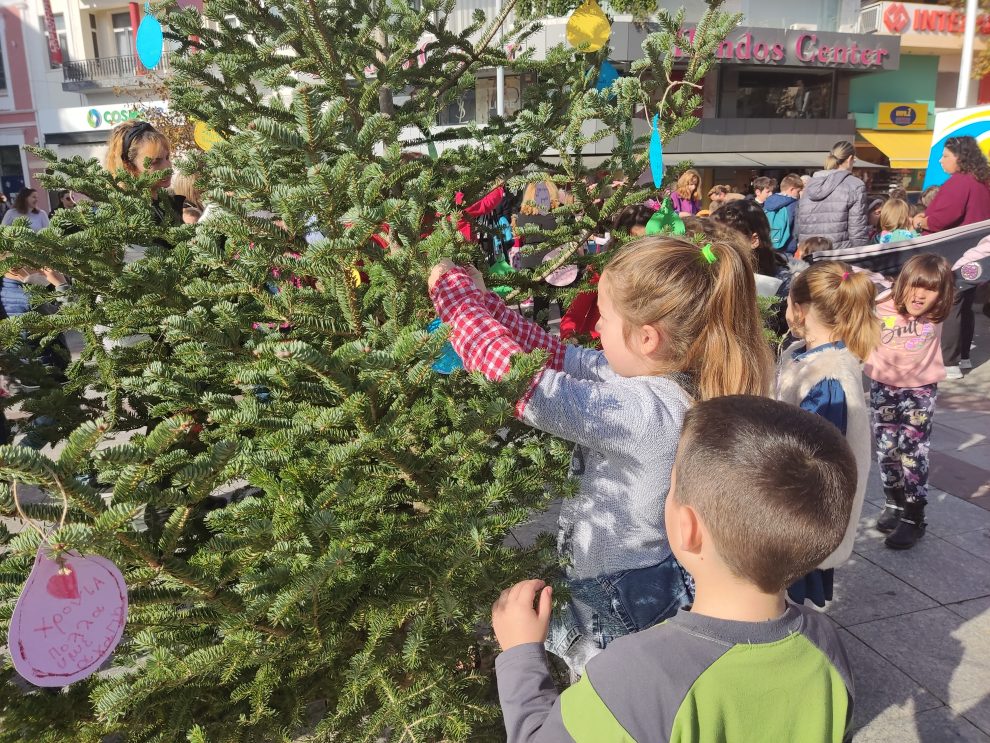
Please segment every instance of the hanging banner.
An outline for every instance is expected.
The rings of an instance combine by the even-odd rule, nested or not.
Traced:
[[[54,15],[52,9],[50,0],[43,0],[43,6],[48,45],[49,56],[52,66],[59,66],[63,64],[63,57],[58,36]]]

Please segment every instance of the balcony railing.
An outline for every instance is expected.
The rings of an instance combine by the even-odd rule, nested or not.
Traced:
[[[103,57],[65,62],[63,66],[63,90],[78,90],[90,87],[109,87],[127,83],[148,72],[138,61],[134,55]],[[167,70],[169,66],[168,56],[164,54],[154,72],[159,73]]]

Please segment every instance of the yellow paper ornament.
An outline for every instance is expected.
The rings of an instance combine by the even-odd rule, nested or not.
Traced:
[[[360,272],[355,268],[351,268],[351,278],[354,286],[356,287],[362,285],[362,278]]]
[[[606,44],[610,36],[611,28],[609,21],[596,0],[585,0],[574,12],[567,23],[566,32],[568,43],[577,48],[581,48],[585,44],[583,51],[590,53],[598,51]]]
[[[194,141],[204,152],[208,152],[219,142],[223,141],[223,137],[206,123],[196,120],[194,126]]]

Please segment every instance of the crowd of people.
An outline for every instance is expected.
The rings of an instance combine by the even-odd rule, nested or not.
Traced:
[[[493,628],[503,651],[497,662],[499,691],[510,742],[571,740],[576,729],[601,731],[596,740],[672,739],[689,728],[695,740],[842,740],[850,721],[853,701],[849,664],[833,627],[811,607],[826,607],[833,595],[834,574],[851,554],[875,450],[886,503],[877,525],[890,549],[910,550],[925,533],[929,443],[939,382],[969,358],[973,298],[956,291],[952,264],[928,252],[911,258],[896,277],[878,276],[814,256],[835,247],[894,242],[990,218],[990,168],[975,142],[966,137],[948,140],[942,162],[951,179],[913,206],[900,194],[868,201],[863,181],[853,175],[854,147],[841,141],[827,155],[824,169],[809,177],[757,178],[750,198],[716,185],[702,209],[699,173],[682,172],[669,195],[624,208],[583,250],[614,252],[594,286],[565,309],[557,335],[540,322],[541,306],[528,315],[488,289],[480,269],[441,261],[428,276],[428,293],[464,367],[497,381],[508,373],[514,356],[540,349],[549,356],[514,409],[523,423],[575,444],[570,468],[579,490],[561,506],[558,547],[568,599],[553,613],[551,586],[534,579],[507,589],[493,606]],[[503,186],[465,208],[464,235],[487,222],[498,236],[489,261],[532,271],[554,256],[555,212],[569,197],[551,181],[533,183],[511,210]],[[149,124],[133,119],[113,129],[105,166],[135,174],[171,169],[169,142]],[[155,183],[157,218],[196,223],[210,212],[190,176]],[[15,268],[5,275],[0,299],[8,316],[28,311],[24,284],[39,272]],[[23,190],[2,220],[40,230],[50,223],[30,188]],[[573,684],[559,696],[547,666],[547,650],[567,664]],[[760,703],[784,686],[796,704]],[[549,277],[563,287],[577,281],[577,268]],[[760,311],[759,295],[781,300],[768,318]],[[43,268],[42,281],[63,288],[68,278]],[[788,341],[779,349],[767,341],[767,328]],[[58,208],[75,208],[72,194],[60,194]],[[567,341],[591,335],[600,349]],[[962,330],[942,333],[954,321]]]
[[[833,629],[814,611],[833,599],[834,573],[851,554],[875,451],[886,503],[876,525],[889,549],[910,550],[925,534],[929,447],[939,382],[947,378],[941,331],[959,306],[952,264],[936,253],[915,254],[895,277],[886,278],[838,261],[808,259],[829,249],[914,239],[920,233],[989,219],[971,194],[972,208],[949,208],[946,195],[963,188],[990,192],[970,142],[948,141],[943,166],[957,182],[926,193],[914,210],[900,193],[873,203],[853,171],[854,146],[842,141],[826,156],[825,168],[806,179],[756,179],[750,199],[718,185],[710,191],[711,209],[701,209],[698,173],[687,170],[674,185],[667,208],[657,202],[626,208],[612,227],[636,238],[619,249],[597,281],[596,334],[601,350],[568,344],[506,305],[471,266],[438,263],[429,279],[429,293],[466,368],[496,381],[508,372],[514,355],[543,348],[550,356],[515,409],[522,422],[575,443],[570,474],[578,480],[578,495],[562,504],[557,542],[568,599],[552,612],[552,588],[541,579],[507,588],[493,607],[493,625],[503,652],[497,662],[500,697],[509,741],[570,741],[575,731],[600,730],[600,740],[673,739],[688,729],[697,740],[776,739],[842,740],[851,721],[852,687],[848,662]],[[760,294],[784,300],[766,323],[790,341],[775,358],[765,338],[757,299]],[[649,226],[656,207],[676,212],[683,236],[651,235]],[[559,696],[547,666],[546,651],[567,663],[573,684]],[[802,704],[766,706],[758,701],[783,687]],[[574,331],[565,312],[560,335]]]

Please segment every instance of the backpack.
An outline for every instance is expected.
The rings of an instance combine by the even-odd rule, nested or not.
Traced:
[[[780,250],[786,247],[791,238],[791,226],[788,211],[786,207],[781,208],[767,213],[770,229],[770,235],[774,248]]]

